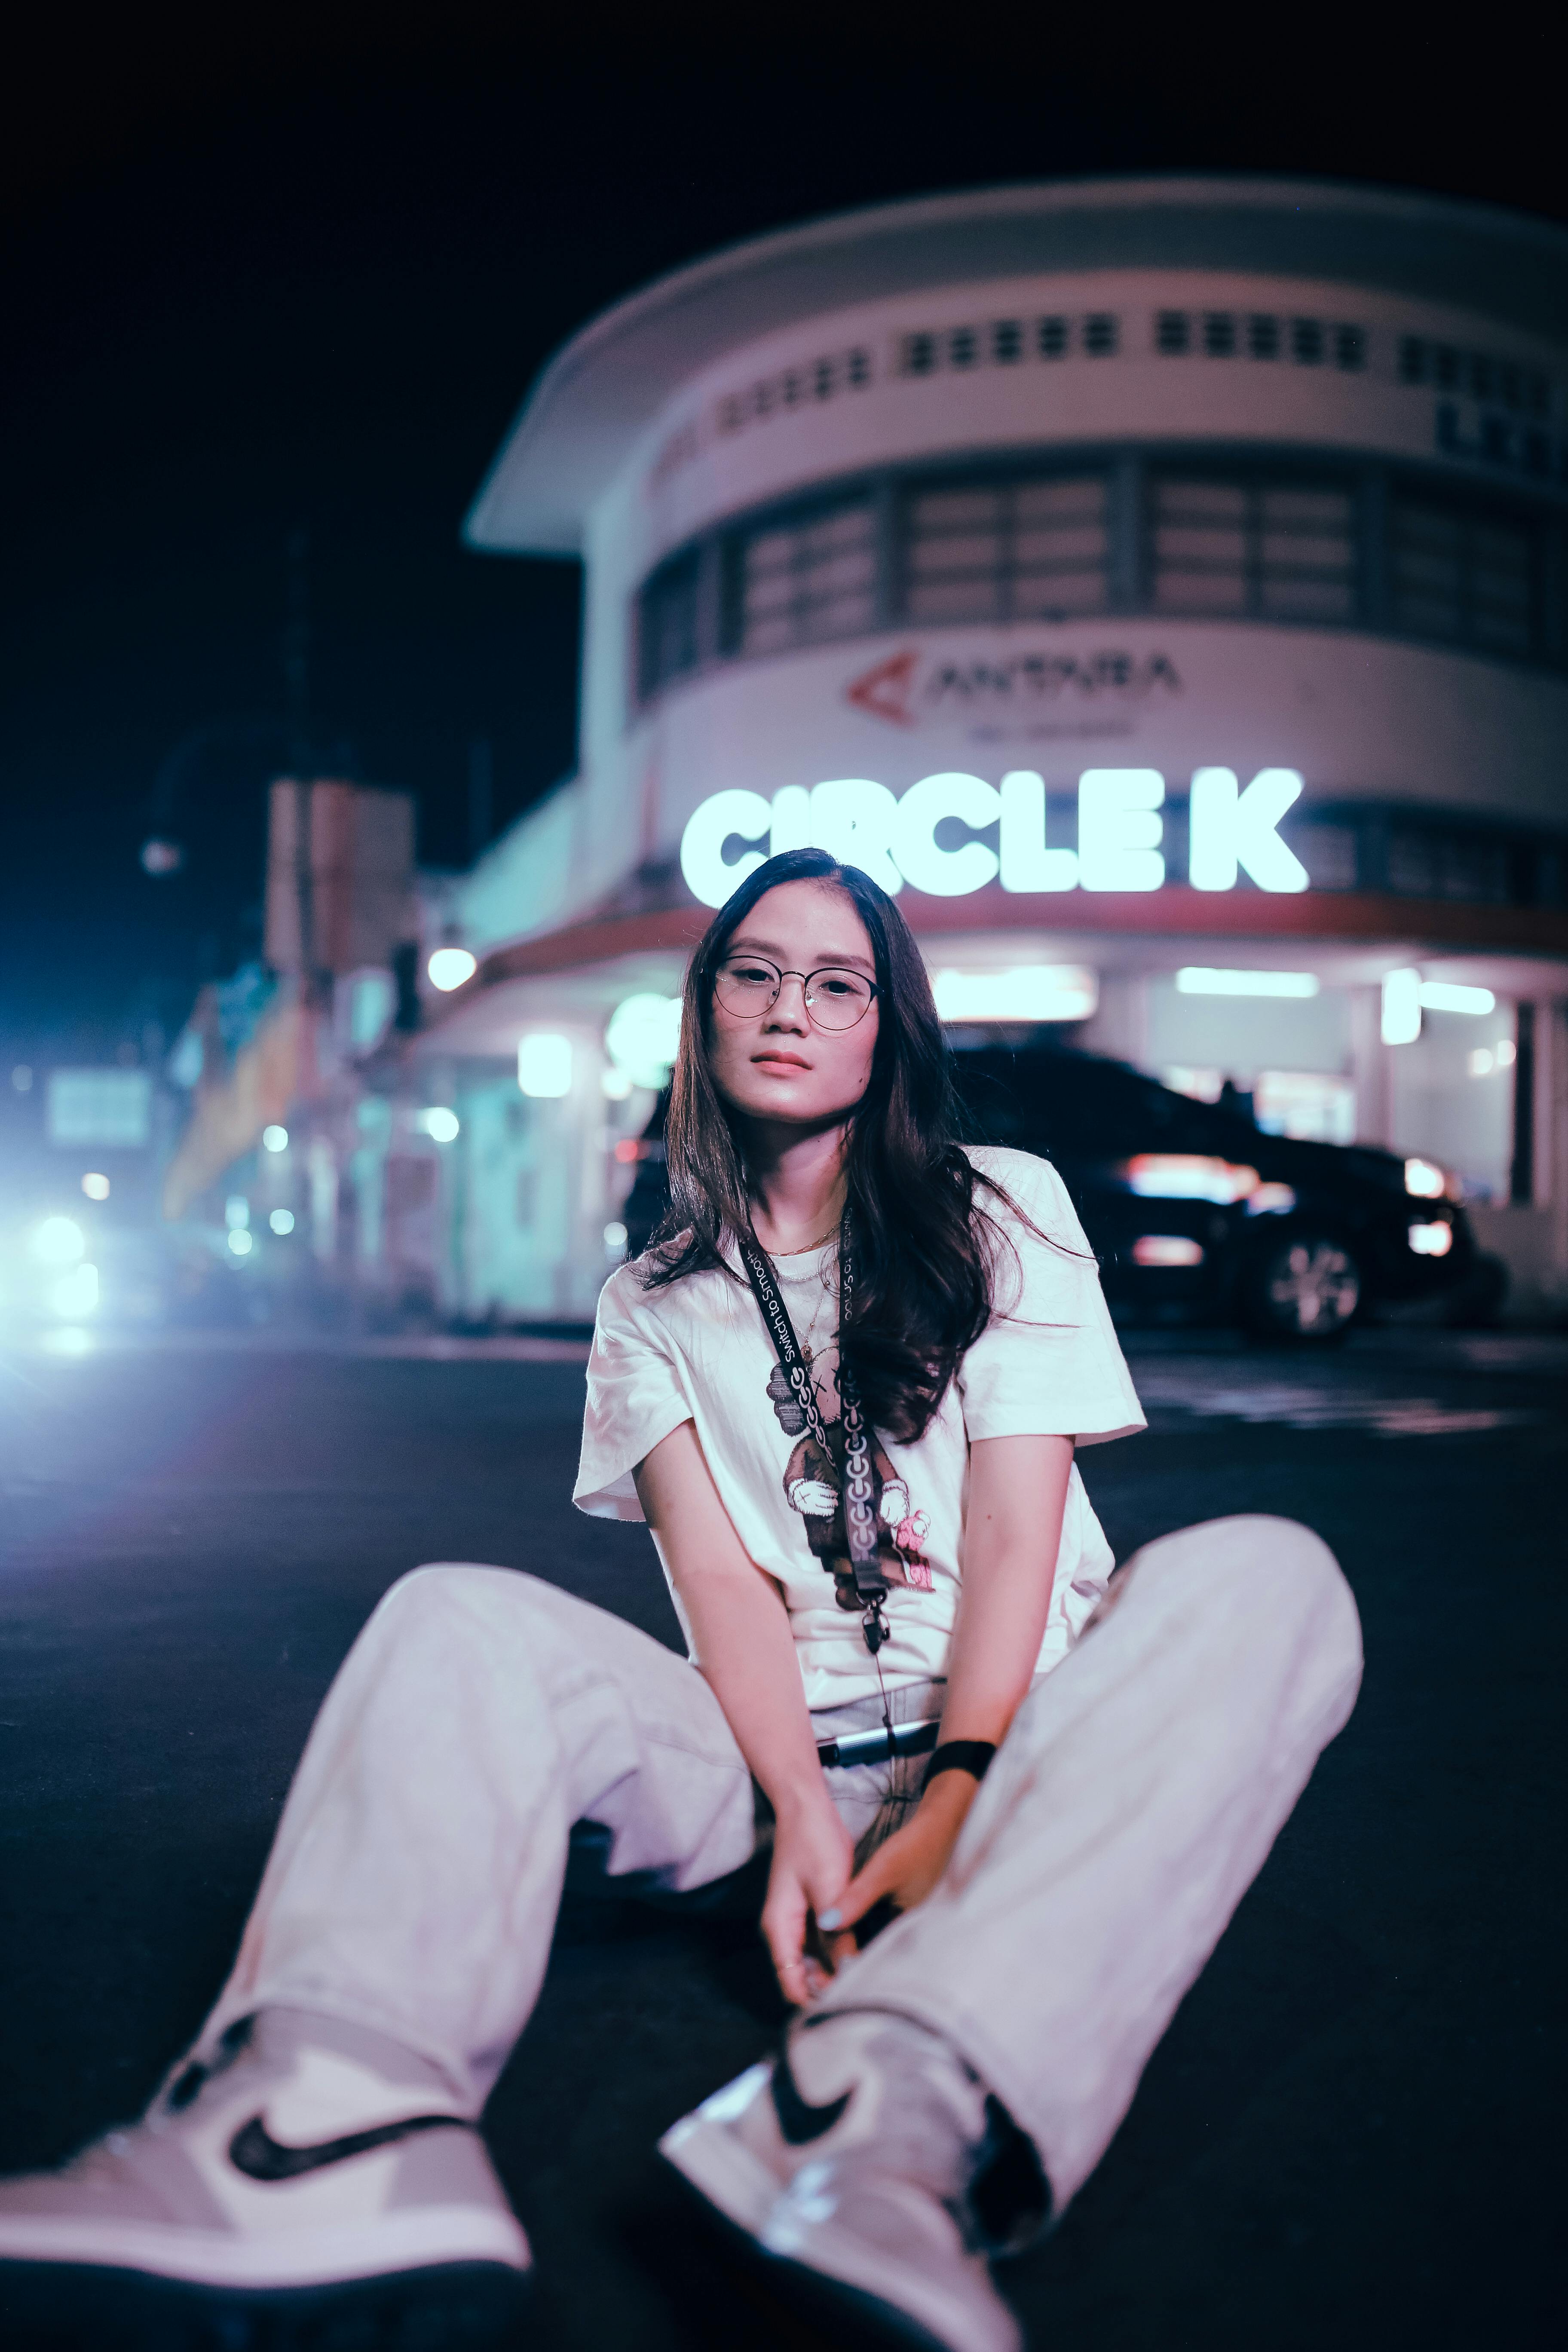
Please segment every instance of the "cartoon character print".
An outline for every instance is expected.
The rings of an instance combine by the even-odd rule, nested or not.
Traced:
[[[816,1390],[828,1454],[814,1439],[783,1369],[775,1366],[767,1385],[771,1402],[785,1433],[798,1438],[784,1472],[784,1490],[792,1508],[802,1516],[811,1553],[835,1580],[837,1606],[858,1613],[862,1606],[856,1591],[844,1513],[845,1442],[836,1385],[829,1373]],[[927,1513],[911,1509],[909,1488],[872,1433],[870,1447],[873,1506],[878,1526],[879,1560],[889,1583],[928,1591],[935,1588],[931,1566],[921,1548],[930,1525]],[[809,1370],[814,1369],[809,1349],[802,1349]],[[823,1389],[831,1384],[831,1407]]]

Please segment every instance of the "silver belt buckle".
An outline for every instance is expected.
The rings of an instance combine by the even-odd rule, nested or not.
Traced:
[[[825,1769],[842,1768],[891,1760],[898,1757],[916,1755],[935,1750],[941,1718],[924,1718],[893,1726],[890,1744],[888,1729],[880,1724],[864,1731],[843,1734],[834,1739],[816,1743],[819,1760]]]

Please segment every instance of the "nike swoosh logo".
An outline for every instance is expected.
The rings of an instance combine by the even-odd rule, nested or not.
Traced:
[[[259,2112],[237,2130],[227,2153],[235,2167],[252,2179],[270,2183],[293,2179],[428,2130],[445,2127],[473,2128],[464,2118],[444,2115],[417,2116],[312,2145],[295,2147],[278,2143],[269,2133]]]
[[[787,2144],[796,2147],[806,2145],[831,2130],[847,2110],[853,2092],[847,2090],[839,2098],[817,2106],[805,2102],[794,2079],[786,2053],[782,2052],[772,2074],[772,2094],[780,2129]]]

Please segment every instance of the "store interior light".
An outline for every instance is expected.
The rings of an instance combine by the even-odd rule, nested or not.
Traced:
[[[1098,978],[1092,970],[1077,966],[1028,965],[994,972],[974,972],[948,968],[936,971],[931,984],[939,1015],[944,1022],[1072,1022],[1091,1017],[1098,1003]]]
[[[1383,1044],[1393,1045],[1416,1042],[1421,1032],[1422,990],[1419,973],[1413,970],[1402,969],[1386,973],[1382,985],[1381,1034]]]
[[[100,1202],[110,1197],[111,1188],[110,1177],[99,1171],[89,1171],[82,1176],[80,1182],[82,1193],[89,1200]]]
[[[1495,1010],[1496,999],[1493,992],[1483,987],[1434,981],[1422,982],[1420,986],[1420,1003],[1423,1009],[1473,1016],[1487,1016]]]
[[[460,1122],[456,1113],[449,1108],[438,1106],[423,1109],[416,1114],[415,1124],[418,1129],[438,1143],[449,1143],[456,1139],[460,1130]]]
[[[1165,1065],[1162,1074],[1163,1082],[1167,1087],[1190,1098],[1210,1103],[1217,1102],[1223,1088],[1225,1074],[1218,1066],[1183,1065]]]
[[[518,1084],[523,1095],[536,1098],[559,1098],[570,1093],[573,1075],[573,1055],[571,1042],[565,1035],[549,1032],[535,1032],[525,1034],[520,1041],[518,1052]]]
[[[1319,994],[1320,983],[1316,973],[1256,969],[1184,967],[1175,975],[1176,992],[1187,995],[1284,999],[1310,999]]]
[[[640,992],[623,1000],[612,1013],[605,1031],[605,1047],[615,1067],[631,1085],[656,1089],[666,1084],[678,1054],[681,1020],[681,998]]]
[[[430,984],[439,992],[448,992],[464,985],[477,971],[477,960],[472,952],[462,947],[446,946],[435,950],[427,959],[426,972]]]

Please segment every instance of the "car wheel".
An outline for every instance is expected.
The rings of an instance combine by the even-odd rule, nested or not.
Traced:
[[[1341,1240],[1322,1232],[1300,1231],[1279,1237],[1256,1261],[1247,1288],[1247,1320],[1258,1337],[1325,1345],[1345,1337],[1361,1304],[1363,1286],[1360,1266],[1352,1251]]]

